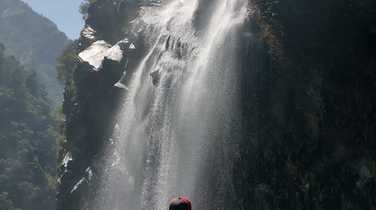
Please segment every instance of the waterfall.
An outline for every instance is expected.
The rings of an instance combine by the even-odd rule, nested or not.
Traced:
[[[93,209],[104,210],[158,210],[167,209],[169,199],[178,195],[187,195],[193,199],[194,209],[205,209],[205,199],[213,197],[221,199],[221,191],[232,186],[226,182],[226,177],[231,171],[231,151],[225,148],[224,143],[230,141],[233,135],[231,127],[236,127],[238,95],[237,57],[238,32],[248,15],[247,0],[170,0],[143,7],[138,17],[131,23],[133,32],[143,34],[149,48],[141,62],[133,72],[127,85],[128,89],[124,97],[122,108],[118,116],[118,122],[114,130],[113,141],[107,152],[103,179]],[[214,149],[220,157],[216,162],[212,155]],[[215,167],[219,160],[222,167]]]

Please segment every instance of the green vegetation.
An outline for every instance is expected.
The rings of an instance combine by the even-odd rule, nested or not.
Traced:
[[[67,45],[61,55],[58,57],[57,62],[57,71],[58,79],[63,83],[70,81],[73,79],[73,71],[77,66],[79,59],[77,56],[78,53],[76,47],[77,47],[77,43],[75,42],[71,42],[71,43]]]
[[[80,11],[84,18],[87,16],[89,7],[91,3],[92,4],[94,3],[98,0],[84,0],[84,3],[83,1],[80,7]]]
[[[51,210],[55,209],[56,168],[56,159],[57,153],[55,140],[57,137],[54,117],[52,116],[45,89],[38,83],[36,74],[34,72],[25,70],[14,57],[5,55],[5,48],[0,44],[0,152],[0,210]]]
[[[25,70],[36,70],[38,80],[46,86],[47,95],[55,107],[61,102],[63,89],[63,85],[58,82],[56,72],[56,60],[63,50],[68,41],[68,39],[65,34],[58,30],[57,26],[48,19],[36,13],[26,4],[20,0],[0,0],[0,41],[6,48],[6,54],[15,56],[18,61],[25,67]]]

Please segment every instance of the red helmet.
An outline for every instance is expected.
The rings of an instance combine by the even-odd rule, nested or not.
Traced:
[[[178,197],[171,200],[169,210],[192,210],[192,206],[191,202],[188,197],[182,196],[180,197]]]

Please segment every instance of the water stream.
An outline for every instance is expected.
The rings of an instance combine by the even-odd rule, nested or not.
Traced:
[[[143,7],[139,17],[132,22],[132,32],[144,34],[146,44],[149,49],[127,84],[128,90],[124,97],[122,109],[118,117],[118,123],[114,131],[113,143],[107,154],[105,175],[93,209],[104,210],[134,210],[138,209],[153,210],[167,209],[169,199],[177,195],[187,195],[193,199],[194,209],[203,209],[206,198],[212,195],[220,197],[222,189],[231,188],[231,183],[226,182],[226,174],[231,173],[231,151],[224,148],[223,142],[231,141],[231,128],[236,125],[238,100],[237,63],[236,51],[239,44],[238,32],[248,15],[247,0],[170,0],[161,2],[160,6]],[[216,155],[221,156],[217,160],[213,159]],[[221,167],[215,167],[219,163]]]

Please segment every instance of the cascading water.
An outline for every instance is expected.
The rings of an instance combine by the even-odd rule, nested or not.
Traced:
[[[128,88],[114,133],[114,142],[108,151],[105,175],[93,209],[108,210],[125,210],[148,209],[158,210],[167,209],[168,200],[175,195],[186,195],[192,197],[195,209],[205,208],[205,199],[214,194],[220,197],[221,189],[231,187],[225,181],[227,173],[231,173],[231,164],[226,162],[229,151],[216,151],[220,154],[222,167],[213,178],[205,178],[204,174],[208,174],[215,167],[216,161],[211,162],[210,154],[216,146],[231,139],[230,128],[236,126],[237,112],[237,63],[236,54],[238,31],[247,16],[247,0],[171,0],[162,2],[159,7],[144,7],[138,18],[132,22],[132,30],[136,33],[142,33],[146,37],[145,42],[151,47],[129,80]],[[203,12],[207,18],[201,17]],[[215,180],[215,186],[211,186]]]

